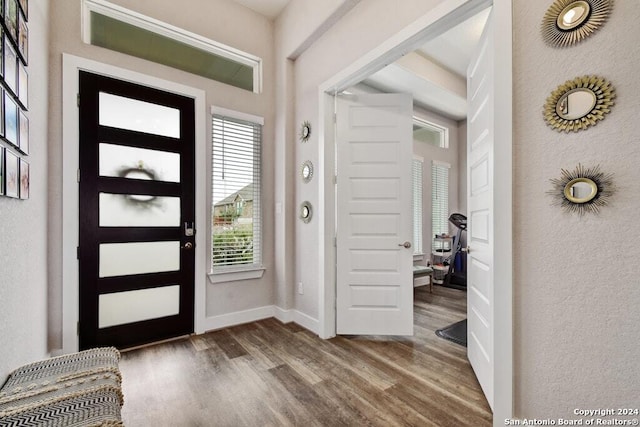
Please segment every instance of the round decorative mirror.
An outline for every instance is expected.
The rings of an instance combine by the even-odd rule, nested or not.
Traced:
[[[550,127],[560,132],[578,131],[596,125],[598,121],[603,120],[605,115],[610,112],[610,107],[614,105],[615,91],[611,83],[602,78],[595,76],[583,76],[565,82],[553,91],[546,101],[543,113],[545,120]]]
[[[588,178],[575,178],[567,183],[564,188],[564,195],[571,203],[586,203],[594,199],[598,192],[597,184],[592,180]]]
[[[579,88],[568,91],[557,101],[556,108],[557,114],[562,118],[568,120],[575,120],[586,116],[596,106],[597,100],[595,93],[592,90],[584,88]]]
[[[309,223],[311,220],[313,212],[312,209],[310,202],[306,201],[300,205],[300,219],[305,223]]]
[[[557,24],[560,29],[567,30],[571,30],[583,24],[585,20],[589,17],[591,9],[590,5],[585,1],[574,1],[566,6],[559,14],[557,20]]]
[[[309,121],[304,121],[301,127],[300,134],[300,141],[302,142],[306,142],[310,138],[311,132],[311,125]]]
[[[569,212],[574,212],[582,215],[587,212],[598,213],[601,207],[606,206],[610,197],[614,194],[615,188],[613,184],[613,176],[610,174],[606,174],[600,170],[600,166],[596,166],[591,168],[585,168],[580,164],[572,171],[562,169],[562,173],[560,178],[550,180],[553,185],[553,189],[547,192],[555,198],[555,204],[557,204]]]
[[[303,180],[303,182],[307,183],[310,182],[313,176],[313,165],[311,161],[307,160],[302,165],[301,171],[301,175]]]
[[[556,0],[549,8],[545,14],[541,27],[543,38],[550,45],[557,47],[566,47],[577,43],[589,36],[605,23],[608,17],[612,8],[612,0]]]

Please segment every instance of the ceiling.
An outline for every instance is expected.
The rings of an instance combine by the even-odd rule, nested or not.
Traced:
[[[478,42],[488,16],[490,9],[486,9],[434,39],[426,43],[414,52],[379,71],[363,81],[364,84],[384,92],[409,92],[413,94],[415,104],[456,120],[466,119],[466,71],[472,54]],[[275,19],[291,0],[232,0],[271,19]]]
[[[277,17],[290,1],[291,0],[232,0],[263,15],[269,17],[267,18],[273,19]]]
[[[416,105],[429,109],[455,120],[466,119],[466,74],[469,63],[486,23],[490,9],[486,9],[425,44],[416,50],[365,79],[363,83],[384,92],[397,92],[412,93]]]
[[[490,9],[488,8],[453,28],[436,38],[426,43],[417,50],[419,52],[462,77],[466,79],[467,68],[469,64],[471,56],[479,40],[487,20]]]

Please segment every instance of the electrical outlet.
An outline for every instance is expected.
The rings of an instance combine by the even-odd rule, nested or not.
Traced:
[[[298,294],[303,295],[304,293],[304,291],[303,282],[298,282],[297,287]]]

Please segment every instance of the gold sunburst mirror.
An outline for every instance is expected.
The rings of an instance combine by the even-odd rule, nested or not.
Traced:
[[[559,47],[566,47],[578,43],[590,35],[603,25],[609,16],[613,5],[613,0],[556,0],[548,9],[544,16],[541,27],[543,37],[546,43],[552,46]]]
[[[614,105],[615,90],[610,82],[601,77],[588,75],[569,80],[557,87],[546,100],[543,111],[545,121],[551,128],[559,132],[575,132],[586,129],[590,126],[594,126],[610,112],[610,108]]]
[[[580,164],[572,171],[562,169],[560,178],[551,179],[552,189],[547,193],[555,198],[554,204],[559,205],[568,212],[583,215],[588,212],[593,213],[598,213],[602,207],[608,205],[609,199],[615,193],[615,188],[613,182],[613,175],[602,172],[599,165],[590,168],[586,168]]]

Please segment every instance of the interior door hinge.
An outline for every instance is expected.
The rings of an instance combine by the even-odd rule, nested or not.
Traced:
[[[76,332],[79,337],[80,327],[80,323],[78,320],[77,324],[77,328]]]
[[[77,258],[79,261],[80,253],[80,248],[78,245],[77,250]]]
[[[333,120],[334,124],[337,123],[337,113],[334,112],[333,116]]]
[[[337,184],[337,175],[334,175],[334,184]]]
[[[80,95],[81,94],[77,93],[77,106],[80,107]]]
[[[334,247],[337,247],[337,237],[334,237]]]
[[[80,169],[77,169],[77,182],[80,183]]]

